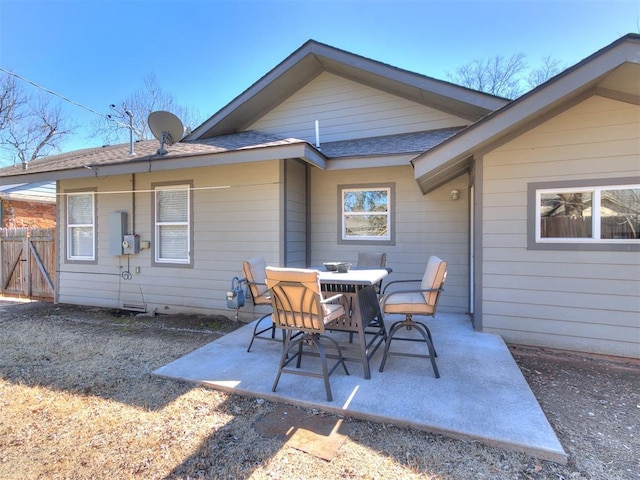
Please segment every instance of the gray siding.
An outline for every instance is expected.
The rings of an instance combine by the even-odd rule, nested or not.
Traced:
[[[392,95],[326,72],[320,75],[277,107],[252,124],[247,130],[257,130],[306,140],[315,145],[315,120],[320,122],[320,143],[342,140],[421,131],[449,127],[466,125],[470,122],[463,119]]]
[[[388,279],[422,278],[430,255],[437,255],[449,263],[447,281],[440,305],[442,311],[468,313],[469,296],[468,269],[469,236],[468,231],[468,176],[464,175],[424,197],[414,181],[412,167],[402,167],[373,168],[364,170],[312,171],[312,264],[319,265],[326,261],[356,261],[358,251],[383,251],[387,253],[387,265],[394,270]],[[396,201],[396,244],[392,246],[356,245],[338,245],[338,184],[361,185],[377,183],[395,183]],[[449,194],[453,188],[461,191],[461,198],[454,202]]]
[[[307,256],[307,191],[306,166],[301,162],[288,159],[285,163],[285,222],[285,266],[303,268],[308,267]]]
[[[507,341],[625,356],[638,356],[640,349],[640,258],[637,252],[527,250],[527,182],[614,178],[638,175],[638,161],[640,153],[640,107],[599,97],[592,97],[484,156],[484,178],[482,234],[483,258],[482,294],[483,330],[501,334]]]
[[[234,276],[241,276],[242,261],[251,256],[263,255],[269,264],[277,264],[280,255],[279,220],[280,202],[278,162],[263,162],[246,165],[191,169],[175,172],[137,174],[135,178],[136,194],[131,194],[132,176],[127,176],[61,182],[61,190],[97,186],[97,244],[98,260],[96,265],[64,263],[65,212],[61,212],[60,245],[60,274],[58,302],[120,308],[125,304],[146,306],[147,310],[162,313],[188,312],[209,313],[213,310],[228,314],[225,295]],[[108,214],[113,211],[127,211],[129,215],[129,227],[144,240],[151,240],[151,210],[152,194],[148,191],[154,182],[193,181],[194,189],[193,233],[194,237],[194,268],[151,266],[152,252],[147,249],[129,257],[108,255]],[[120,274],[127,269],[134,275],[126,281]],[[214,189],[210,188],[227,185],[231,188]],[[140,274],[134,274],[136,267],[140,267]],[[100,193],[120,191],[127,193]]]

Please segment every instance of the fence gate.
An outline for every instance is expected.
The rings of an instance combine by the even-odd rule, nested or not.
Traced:
[[[0,282],[0,294],[24,297],[40,300],[54,300],[55,260],[55,228],[46,229],[4,228],[0,230],[0,259],[2,266]]]

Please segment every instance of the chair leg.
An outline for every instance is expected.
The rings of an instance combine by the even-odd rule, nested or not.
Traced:
[[[322,374],[316,373],[300,372],[299,375],[304,375],[323,378],[328,402],[333,401],[329,378],[330,376],[340,364],[347,375],[349,375],[340,346],[334,339],[323,335],[316,334],[304,335],[300,338],[293,340],[299,334],[293,335],[293,331],[287,330],[285,336],[285,346],[282,353],[276,378],[273,385],[272,389],[275,393],[282,372],[289,373],[298,373],[291,370],[285,370],[284,367],[294,360],[295,356],[290,357],[289,352],[297,347],[296,369],[300,368],[303,351],[303,344],[306,342],[314,347],[317,351],[322,364]],[[330,369],[327,363],[327,356],[320,341],[321,338],[327,339],[333,343],[338,353],[338,360]]]
[[[436,378],[441,378],[438,370],[435,358],[437,355],[433,343],[431,333],[428,327],[421,322],[413,321],[411,317],[408,317],[404,320],[395,322],[392,326],[388,335],[382,360],[379,368],[379,372],[383,372],[388,355],[406,356],[410,357],[429,358]],[[407,328],[408,330],[413,329],[417,330],[423,338],[423,340],[412,338],[397,338],[397,340],[414,341],[424,341],[427,345],[429,355],[424,355],[396,352],[389,352],[390,345],[397,331],[403,327]]]
[[[288,330],[284,332],[284,345],[279,364],[278,371],[276,378],[272,387],[272,391],[275,392],[282,372],[283,367],[288,363],[288,351],[291,347],[290,343],[291,343],[291,332],[292,331]]]
[[[426,342],[429,353],[429,357],[431,361],[432,366],[436,378],[440,378],[439,372],[437,366],[435,359],[436,355],[431,336],[429,329],[424,325],[417,321],[415,329],[420,332]]]
[[[389,351],[390,345],[394,335],[398,329],[402,327],[405,321],[399,321],[394,323],[393,323],[390,329],[385,343],[385,347],[381,363],[379,368],[379,372],[383,372],[386,362]]]
[[[275,332],[276,328],[271,319],[271,312],[270,314],[265,315],[258,320],[255,325],[251,339],[250,343],[247,349],[247,352],[250,352],[254,341],[257,338],[263,333],[271,330],[271,338],[275,340]],[[258,331],[262,322],[267,319],[271,320],[271,325],[268,327]]]

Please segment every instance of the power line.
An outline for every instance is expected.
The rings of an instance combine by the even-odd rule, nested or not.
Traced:
[[[183,189],[188,190],[193,192],[204,190],[214,190],[234,188],[240,188],[255,187],[275,185],[280,184],[279,180],[271,182],[238,184],[232,185],[216,185],[197,187],[187,187]],[[68,192],[60,192],[56,193],[56,196],[68,196],[78,194],[92,193],[95,195],[112,195],[119,194],[142,193],[153,193],[162,187],[154,189],[124,190],[110,191],[100,191]],[[166,187],[171,189],[171,186]],[[86,167],[91,169],[93,167]]]
[[[16,73],[12,72],[0,67],[0,71],[24,81],[41,90],[58,97],[65,101],[74,105],[82,108],[92,113],[104,118],[109,119],[108,115],[103,114],[70,99],[56,92],[46,88],[32,81],[27,79]]]

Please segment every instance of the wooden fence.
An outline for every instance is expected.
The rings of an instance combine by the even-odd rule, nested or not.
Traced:
[[[1,228],[0,233],[0,261],[1,265],[0,284],[0,294],[5,295],[24,297],[40,300],[54,301],[55,285],[56,248],[55,243],[55,228],[42,229],[32,228]]]

